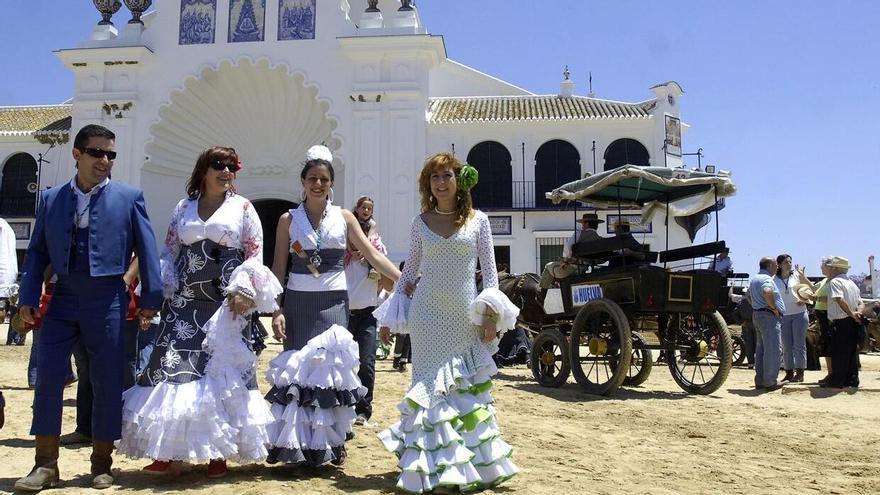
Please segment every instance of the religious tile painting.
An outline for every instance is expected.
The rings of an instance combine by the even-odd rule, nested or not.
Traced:
[[[181,0],[180,8],[179,41],[179,45],[200,44],[211,44],[215,42],[216,0]]]
[[[279,13],[278,40],[303,40],[315,38],[316,11],[316,0],[279,0]]]
[[[245,42],[264,41],[266,0],[230,0],[229,5],[229,19],[228,42]]]

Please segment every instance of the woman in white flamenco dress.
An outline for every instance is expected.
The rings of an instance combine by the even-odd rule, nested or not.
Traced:
[[[263,236],[260,221],[251,203],[233,192],[232,180],[240,164],[233,148],[213,147],[201,153],[187,187],[189,197],[180,201],[173,214],[161,259],[166,298],[161,314],[162,319],[149,364],[135,385],[124,393],[122,437],[117,450],[131,458],[149,458],[155,461],[143,469],[152,475],[178,472],[178,461],[208,463],[208,477],[221,477],[227,473],[226,459],[241,463],[261,462],[267,457],[273,418],[256,384],[255,312],[274,312],[281,287],[274,274],[262,265]]]
[[[283,215],[278,223],[273,271],[279,279],[288,279],[282,309],[273,316],[273,331],[276,338],[283,341],[285,350],[270,362],[266,378],[272,387],[267,395],[276,423],[270,432],[272,445],[267,461],[315,467],[327,464],[342,465],[346,459],[345,441],[352,437],[352,426],[356,418],[355,405],[367,394],[357,375],[360,364],[358,346],[348,329],[348,296],[344,265],[345,252],[349,241],[383,274],[396,281],[400,271],[372,246],[352,213],[331,203],[334,175],[332,154],[326,147],[318,145],[309,149],[301,174],[304,197],[299,207]]]
[[[386,448],[397,455],[402,472],[397,482],[397,489],[415,493],[429,492],[439,487],[449,487],[465,491],[481,489],[499,484],[519,472],[511,460],[512,447],[502,440],[491,395],[491,377],[498,371],[491,356],[497,351],[498,334],[514,326],[519,311],[499,289],[490,226],[487,215],[471,208],[469,189],[475,184],[475,169],[461,164],[449,153],[434,155],[427,162],[419,178],[423,213],[412,221],[410,252],[396,290],[375,312],[383,340],[392,332],[410,334],[412,344],[412,384],[399,407],[400,421],[378,434]],[[475,280],[478,260],[482,269],[484,290],[477,295]],[[414,283],[421,277],[411,301],[405,294],[407,285]]]

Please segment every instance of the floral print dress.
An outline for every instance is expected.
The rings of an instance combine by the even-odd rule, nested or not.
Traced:
[[[206,379],[206,369],[212,356],[205,344],[207,324],[223,305],[226,290],[240,266],[248,260],[259,266],[262,260],[263,233],[259,219],[251,203],[241,196],[230,194],[209,219],[203,220],[198,216],[198,199],[184,199],[175,207],[161,258],[162,275],[166,298],[161,311],[161,323],[149,365],[139,377],[136,385],[126,392],[123,416],[123,437],[118,450],[131,457],[146,457],[162,460],[181,460],[201,462],[219,458],[243,461],[258,461],[265,458],[268,439],[266,429],[273,420],[256,386],[255,372],[246,373],[246,388],[251,392],[246,400],[249,406],[238,412],[227,411],[221,401],[225,393],[222,384]],[[251,323],[240,332],[240,338],[250,349],[253,345]],[[256,296],[261,284],[256,283],[247,291],[252,298]]]

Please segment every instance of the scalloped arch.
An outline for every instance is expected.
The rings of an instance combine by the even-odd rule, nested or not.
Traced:
[[[307,147],[322,142],[335,152],[341,147],[341,141],[334,133],[339,121],[329,115],[330,102],[319,96],[318,86],[308,83],[304,73],[291,71],[286,64],[273,65],[265,58],[254,60],[243,56],[234,62],[228,59],[220,61],[216,66],[205,67],[198,75],[186,78],[182,87],[171,92],[168,103],[159,108],[159,119],[150,129],[151,139],[146,146],[147,159],[144,170],[164,175],[188,177],[200,152],[210,145],[231,146],[237,150],[244,166],[239,178],[297,175]],[[340,159],[337,155],[333,165],[340,171],[344,170]]]

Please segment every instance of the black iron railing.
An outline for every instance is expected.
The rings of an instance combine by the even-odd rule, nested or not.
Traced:
[[[555,210],[570,210],[576,207],[582,208],[584,206],[566,203],[555,205],[544,197],[544,191],[536,191],[535,181],[488,181],[482,180],[472,191],[472,196],[475,207],[486,210],[523,210],[532,209]]]

